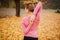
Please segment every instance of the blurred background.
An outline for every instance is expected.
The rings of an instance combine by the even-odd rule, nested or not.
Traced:
[[[36,3],[39,1],[41,1],[43,5],[43,7],[42,14],[40,20],[42,21],[39,22],[38,29],[38,36],[39,40],[60,40],[60,0],[0,0],[0,40],[23,40],[23,36],[24,38],[23,34],[21,26],[22,27],[21,21],[22,23],[22,19],[25,15],[25,3],[29,2]],[[20,5],[20,6],[19,7],[19,5]],[[16,15],[16,16],[15,17],[15,15]],[[20,17],[17,17],[18,16]]]
[[[35,2],[40,1],[44,4],[43,5],[44,10],[42,11],[47,12],[45,11],[50,12],[48,11],[56,12],[54,11],[60,12],[60,0],[20,0],[20,8],[21,10],[20,9],[21,13],[20,11],[21,14],[25,13],[21,11],[24,11],[23,9],[26,7],[24,5],[25,1],[30,2],[37,3]],[[0,0],[0,15],[2,17],[1,15],[6,16],[11,15],[15,15],[16,14],[15,9],[16,9],[15,0]],[[4,12],[2,12],[3,9]]]
[[[39,1],[43,2],[43,5],[44,9],[60,9],[60,0],[39,0]],[[15,8],[15,5],[14,0],[0,0],[0,8],[4,7],[5,8]],[[26,1],[37,2],[38,0],[20,0],[20,7],[23,8],[24,8],[24,3],[23,5],[24,1]]]

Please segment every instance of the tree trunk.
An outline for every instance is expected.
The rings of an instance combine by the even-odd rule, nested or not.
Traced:
[[[20,0],[15,0],[16,8],[16,16],[19,17],[20,17]]]

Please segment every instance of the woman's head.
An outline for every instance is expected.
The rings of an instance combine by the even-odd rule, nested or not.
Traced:
[[[32,3],[30,3],[26,5],[26,8],[31,12],[33,12],[35,7],[36,6]]]

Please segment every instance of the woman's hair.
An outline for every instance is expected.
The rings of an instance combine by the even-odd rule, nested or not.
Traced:
[[[29,7],[28,6],[33,3],[29,3],[27,4],[26,5],[27,10]]]
[[[29,5],[31,4],[32,5],[34,3],[28,3],[28,5],[27,3],[25,7],[31,12],[35,11],[34,10],[34,8],[29,9]]]

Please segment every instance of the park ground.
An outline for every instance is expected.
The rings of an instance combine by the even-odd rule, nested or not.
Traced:
[[[58,13],[53,12],[56,10],[51,10],[47,11],[49,10],[44,10],[44,12],[42,12],[40,21],[38,27],[38,32],[39,40],[60,40],[60,14]],[[0,18],[0,40],[23,40],[23,34],[21,24],[22,18],[23,18],[25,14],[23,14],[19,17],[13,16],[8,17],[10,16],[4,17],[6,18]],[[9,11],[10,12],[6,11],[8,12],[5,12],[6,14],[7,13],[8,16],[8,14],[9,13],[10,14],[12,14],[12,12]],[[4,13],[2,10],[1,13]],[[14,14],[16,12],[13,11]],[[23,13],[23,9],[22,12],[20,13]],[[3,11],[4,11],[4,10],[3,9]],[[5,16],[6,15],[4,15],[4,16]],[[1,14],[1,15],[2,15],[2,14]]]

